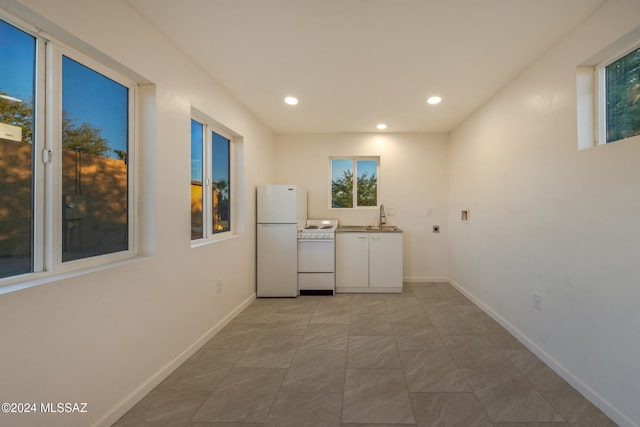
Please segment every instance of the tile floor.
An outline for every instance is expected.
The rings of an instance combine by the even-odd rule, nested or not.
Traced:
[[[441,427],[603,427],[616,425],[585,399],[494,321],[450,285],[439,283],[406,284],[403,295],[341,294],[334,296],[304,296],[293,299],[259,299],[253,303],[118,421],[114,426],[211,427],[297,427],[310,426],[363,427],[418,426]]]

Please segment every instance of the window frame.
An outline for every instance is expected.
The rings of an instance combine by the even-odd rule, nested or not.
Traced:
[[[137,256],[139,243],[138,224],[139,147],[138,136],[139,121],[138,110],[139,84],[107,64],[77,50],[4,11],[0,11],[0,19],[33,37],[36,42],[34,105],[33,153],[32,230],[32,272],[0,278],[0,294],[12,290],[14,285],[24,283],[17,288],[39,283],[39,279],[54,275],[71,273],[115,263]],[[127,246],[126,250],[62,262],[62,66],[63,55],[128,88],[127,135]]]
[[[203,230],[202,237],[190,240],[192,248],[215,242],[225,240],[238,234],[237,200],[238,196],[236,171],[238,167],[237,162],[239,135],[193,107],[189,124],[193,120],[201,124],[203,128],[202,166],[203,170],[202,223]],[[215,232],[213,221],[213,199],[211,190],[213,185],[213,165],[212,156],[213,152],[212,137],[213,132],[229,140],[229,210],[230,225],[229,230]],[[190,153],[189,160],[194,160]],[[192,182],[190,175],[188,182]]]
[[[595,84],[596,88],[595,113],[595,145],[605,145],[616,142],[625,141],[636,141],[640,142],[640,135],[635,135],[630,137],[607,142],[607,115],[606,68],[623,57],[640,48],[640,41],[635,40],[633,43],[626,45],[625,49],[619,50],[615,53],[595,66]]]
[[[329,209],[341,210],[354,209],[362,210],[373,209],[378,209],[380,205],[380,156],[329,156],[329,182],[328,199]],[[353,207],[333,207],[333,193],[332,189],[333,175],[333,160],[352,160],[353,180]],[[362,160],[367,161],[376,161],[376,206],[360,206],[357,204],[358,196],[357,192],[358,174],[357,163]]]
[[[53,253],[54,258],[53,263],[62,271],[74,270],[79,267],[91,267],[114,262],[133,257],[138,254],[136,237],[137,227],[137,178],[138,164],[136,130],[136,117],[138,88],[136,83],[87,56],[66,46],[52,45],[52,56],[49,62],[53,64],[55,80],[53,86],[55,92],[51,98],[54,106],[55,123],[54,121],[52,139],[54,147],[55,171],[55,185],[52,190],[53,198],[57,205],[53,209],[54,229],[56,233],[54,237],[56,244]],[[62,261],[62,152],[62,59],[63,55],[92,70],[128,88],[127,135],[128,140],[127,157],[127,250],[93,256],[75,260]]]

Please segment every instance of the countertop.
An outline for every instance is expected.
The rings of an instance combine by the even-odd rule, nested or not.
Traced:
[[[381,228],[377,226],[353,225],[341,225],[337,228],[336,232],[364,232],[371,233],[369,232],[378,233],[403,233],[402,229],[398,228],[397,226],[391,225],[383,225]]]

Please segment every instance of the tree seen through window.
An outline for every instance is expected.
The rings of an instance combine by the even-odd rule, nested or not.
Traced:
[[[605,67],[606,93],[606,143],[611,142],[635,136],[640,134],[640,46],[624,56]]]

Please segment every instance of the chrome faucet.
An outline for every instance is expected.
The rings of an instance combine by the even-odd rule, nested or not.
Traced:
[[[386,223],[386,217],[385,213],[384,206],[383,204],[380,205],[379,222],[379,228],[381,229],[384,223],[385,225]]]

